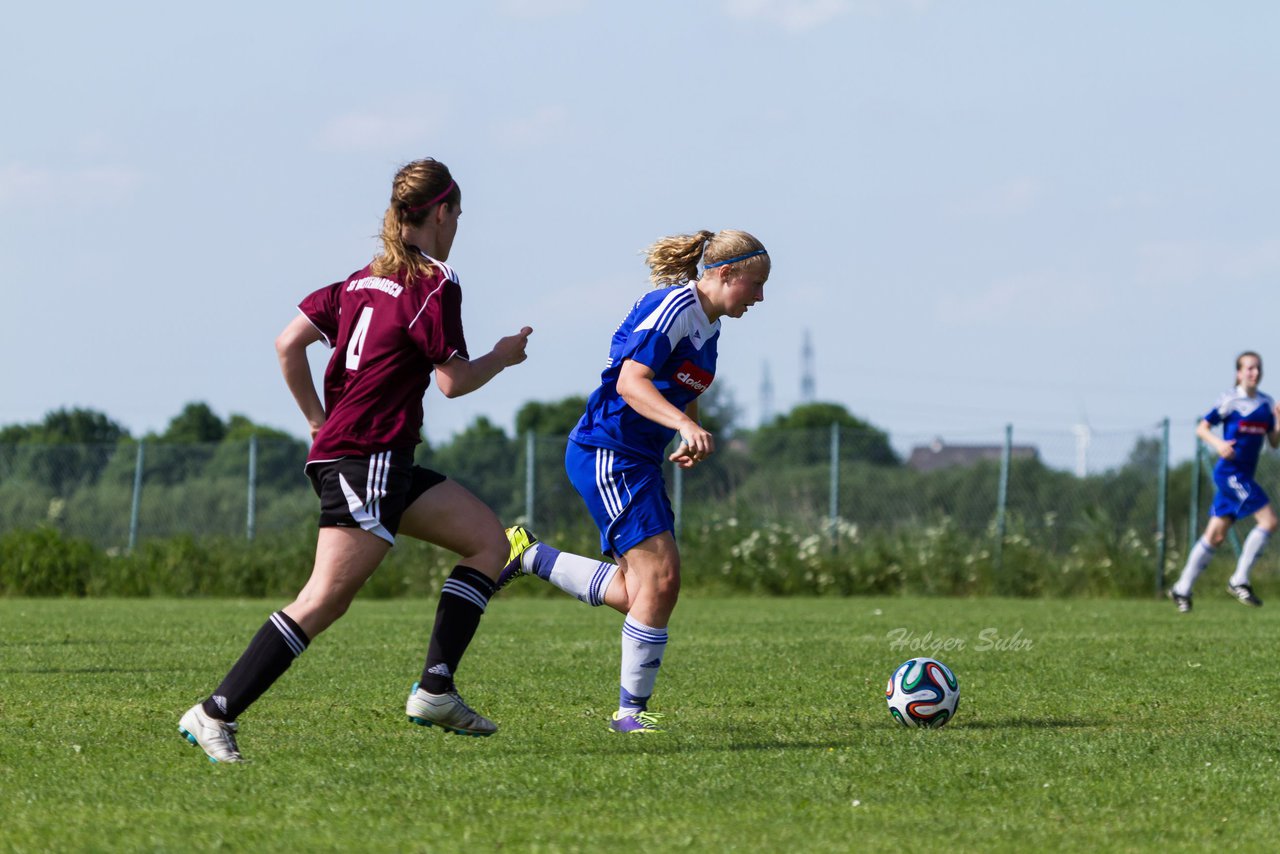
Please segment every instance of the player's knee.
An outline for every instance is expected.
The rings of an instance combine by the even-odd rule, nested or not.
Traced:
[[[655,579],[653,588],[654,598],[663,605],[674,606],[680,592],[681,582],[679,571],[676,567],[674,571],[659,573]]]
[[[502,528],[498,527],[492,530],[477,531],[472,554],[466,557],[467,564],[495,581],[507,561],[510,549],[510,544]]]
[[[350,598],[333,594],[320,595],[312,591],[304,591],[286,611],[312,639],[342,617],[347,611],[350,605]]]

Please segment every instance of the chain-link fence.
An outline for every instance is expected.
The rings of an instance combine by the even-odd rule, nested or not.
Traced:
[[[1179,564],[1200,528],[1212,491],[1206,460],[1169,463],[1167,422],[1144,429],[1087,435],[1065,431],[1022,435],[1012,427],[994,435],[969,435],[945,442],[931,437],[900,437],[890,446],[883,434],[843,429],[757,431],[723,442],[715,455],[691,471],[667,468],[679,536],[686,539],[722,529],[791,531],[802,548],[833,550],[892,534],[926,542],[944,535],[965,541],[996,566],[1016,575],[1020,550],[1034,546],[1039,552],[1103,563],[1122,556],[1159,587],[1162,570]],[[302,471],[306,447],[298,441],[256,440],[192,445],[127,440],[114,445],[0,445],[0,532],[46,525],[115,553],[129,552],[144,540],[179,535],[254,538],[314,526],[316,500]],[[534,435],[512,438],[500,435],[462,438],[436,451],[422,446],[417,459],[467,486],[507,521],[524,521],[546,538],[579,537],[589,528],[580,500],[562,472],[566,438]],[[1264,482],[1280,473],[1273,455],[1265,455],[1258,475]]]

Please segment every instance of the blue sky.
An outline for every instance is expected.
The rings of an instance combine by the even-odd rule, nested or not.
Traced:
[[[278,374],[272,342],[306,292],[355,271],[370,259],[395,168],[422,155],[446,161],[464,188],[464,217],[451,260],[463,279],[465,327],[474,353],[526,324],[534,327],[529,361],[464,399],[427,392],[427,436],[440,442],[483,414],[510,431],[519,404],[587,393],[595,384],[613,327],[647,285],[640,251],[657,236],[706,228],[746,228],[767,243],[775,266],[763,306],[724,327],[718,383],[731,392],[749,426],[759,419],[766,364],[778,411],[799,402],[803,335],[812,337],[817,398],[836,402],[891,433],[900,449],[936,436],[955,442],[998,441],[1006,424],[1060,465],[1073,461],[1073,424],[1096,430],[1090,465],[1111,464],[1164,417],[1172,418],[1175,456],[1190,452],[1192,423],[1231,382],[1235,353],[1252,347],[1280,372],[1276,331],[1280,305],[1280,54],[1280,5],[1268,2],[949,2],[916,0],[720,0],[626,4],[587,0],[481,0],[464,3],[23,4],[6,12],[7,47],[0,59],[0,254],[8,327],[0,346],[8,366],[0,423],[34,422],[59,406],[92,406],[139,434],[159,429],[191,399],[302,435],[304,426]],[[328,353],[312,349],[317,372]]]

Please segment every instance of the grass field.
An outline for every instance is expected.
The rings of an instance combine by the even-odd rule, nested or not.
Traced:
[[[1180,617],[1168,602],[1075,600],[825,599],[685,598],[677,611],[654,708],[666,714],[667,734],[623,737],[605,731],[616,698],[619,615],[564,599],[512,598],[493,602],[459,676],[464,696],[503,727],[489,740],[450,736],[406,723],[402,703],[421,666],[434,601],[359,601],[243,719],[240,742],[249,765],[214,766],[175,732],[179,714],[215,684],[277,602],[138,600],[0,600],[0,846],[1,850],[600,851],[1178,850],[1216,848],[1275,850],[1270,811],[1280,798],[1280,692],[1275,653],[1280,607],[1244,609],[1203,581],[1194,614]],[[895,664],[930,652],[953,667],[963,698],[954,723],[939,731],[903,730],[887,714],[882,687]]]

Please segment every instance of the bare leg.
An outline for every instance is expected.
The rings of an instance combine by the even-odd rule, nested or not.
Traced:
[[[390,548],[390,544],[382,538],[358,528],[326,527],[319,530],[315,562],[311,576],[294,601],[283,610],[313,639],[344,614],[363,585],[376,569]]]

